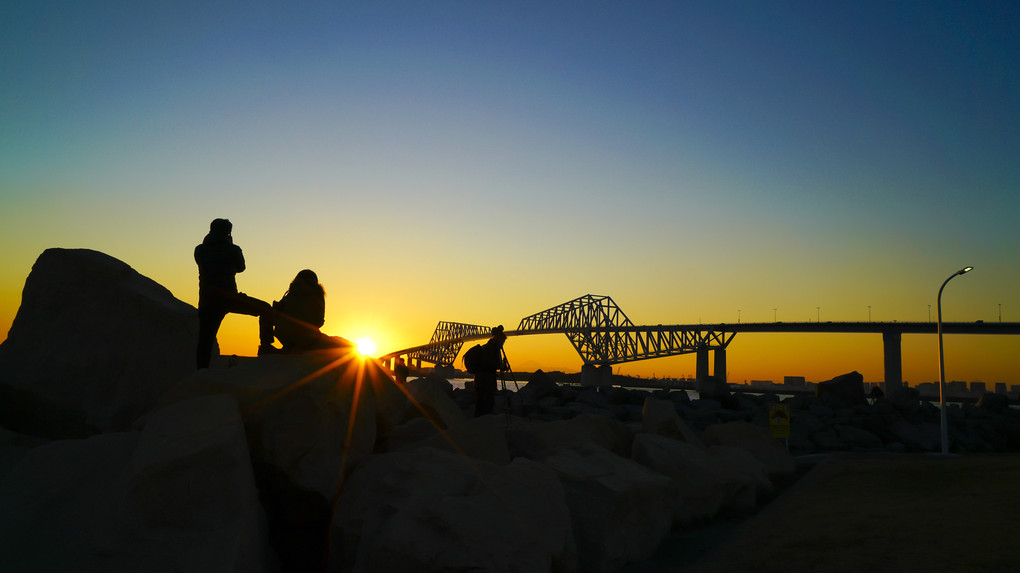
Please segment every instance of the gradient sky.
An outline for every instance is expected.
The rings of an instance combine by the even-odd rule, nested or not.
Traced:
[[[39,253],[51,247],[96,249],[121,259],[190,304],[197,304],[197,270],[191,254],[216,216],[230,218],[249,267],[238,279],[240,290],[266,300],[279,299],[297,270],[314,268],[328,292],[326,332],[352,338],[372,336],[384,352],[427,342],[439,320],[515,327],[521,318],[588,293],[612,296],[635,324],[756,321],[868,320],[883,321],[928,321],[941,281],[966,264],[977,269],[948,286],[942,300],[945,320],[1020,321],[1020,73],[1020,4],[1012,2],[512,2],[497,6],[487,2],[13,2],[0,6],[0,333],[9,330],[25,279]],[[742,335],[737,335],[728,352],[730,381],[800,375],[819,381],[856,369],[869,381],[883,378],[880,335]],[[1020,384],[1020,337],[947,336],[946,378]],[[580,361],[563,335],[511,339],[506,350],[517,369],[579,369]],[[912,383],[938,380],[936,337],[907,334],[904,338],[904,377]],[[258,344],[255,318],[229,317],[219,335],[224,353],[251,354]],[[687,356],[621,365],[620,372],[671,377],[694,374],[694,358]]]

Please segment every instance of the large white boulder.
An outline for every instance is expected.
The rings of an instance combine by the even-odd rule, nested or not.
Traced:
[[[419,441],[406,444],[401,449],[405,450],[422,447],[429,447],[456,453],[502,465],[510,463],[511,459],[505,436],[506,425],[504,416],[494,414],[467,419],[442,431],[433,427],[435,431]]]
[[[19,412],[19,422],[0,422],[16,431],[37,433],[60,439],[67,428],[36,422],[32,418],[47,417],[55,407],[77,414],[90,431],[127,431],[136,418],[144,414],[173,383],[195,369],[195,346],[197,338],[197,310],[174,297],[167,289],[141,275],[126,264],[103,253],[84,249],[47,249],[37,260],[25,283],[22,302],[6,340],[0,346],[0,384],[28,390],[32,399],[25,400],[36,413]]]
[[[420,448],[409,451],[376,455],[365,461],[344,484],[333,521],[330,570],[389,573],[395,571],[436,572],[455,571],[532,572],[576,570],[576,548],[564,491],[554,472],[532,461],[521,458],[504,467],[433,448]]]
[[[522,420],[518,423],[513,423],[507,431],[507,440],[512,457],[522,456],[537,460],[562,448],[580,447],[587,444],[596,444],[624,458],[630,457],[634,432],[623,423],[611,418],[595,414],[581,414],[568,420],[544,421]]]
[[[253,462],[267,465],[280,471],[301,488],[319,493],[326,501],[332,499],[344,472],[373,452],[377,434],[376,428],[379,397],[375,390],[394,383],[376,363],[357,358],[350,349],[337,349],[298,355],[272,355],[246,360],[229,369],[202,369],[183,379],[162,397],[158,408],[196,397],[223,394],[231,395],[239,403]]]
[[[434,422],[443,428],[449,428],[464,421],[468,418],[450,395],[449,392],[451,387],[448,381],[428,377],[411,380],[405,385],[410,401],[408,409],[411,416],[421,415]]]
[[[642,410],[641,432],[655,434],[684,441],[696,446],[704,447],[702,440],[679,416],[673,402],[656,398],[650,396],[645,399]]]
[[[769,478],[774,483],[784,483],[793,479],[796,471],[796,462],[785,446],[766,429],[749,422],[736,421],[708,426],[701,436],[706,444],[736,447],[747,451],[762,463]]]
[[[673,480],[675,487],[675,498],[671,502],[674,526],[683,527],[706,522],[716,517],[722,508],[737,508],[750,509],[754,507],[756,499],[755,483],[723,458],[718,457],[707,449],[682,441],[650,433],[640,433],[635,438],[633,452],[634,461]]]
[[[727,483],[732,484],[732,489],[721,509],[723,513],[742,514],[752,512],[758,503],[771,498],[776,490],[767,474],[765,465],[747,450],[737,447],[714,445],[707,449],[717,471],[726,476]]]
[[[541,463],[557,471],[565,491],[577,544],[578,566],[581,571],[606,572],[613,571],[626,564],[648,558],[670,532],[673,514],[674,484],[669,478],[593,444],[585,444],[576,448],[559,450],[543,459]]]
[[[271,570],[273,562],[267,542],[266,525],[251,469],[245,438],[236,403],[228,397],[216,396],[183,402],[152,415],[141,432],[108,433],[87,439],[55,441],[32,449],[0,483],[0,554],[5,571],[84,571],[127,572],[138,571],[255,572]]]

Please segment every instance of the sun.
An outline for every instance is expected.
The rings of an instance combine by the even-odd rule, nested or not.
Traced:
[[[373,357],[377,349],[377,344],[371,338],[363,337],[355,341],[356,346],[359,353],[364,356]]]

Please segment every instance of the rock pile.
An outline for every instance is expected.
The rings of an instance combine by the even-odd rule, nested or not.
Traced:
[[[510,401],[514,415],[509,427],[503,414],[470,418],[472,396],[440,379],[420,378],[398,387],[384,368],[345,349],[238,360],[194,372],[195,310],[118,261],[92,251],[49,251],[43,254],[26,283],[25,301],[0,355],[0,554],[10,570],[195,571],[611,571],[648,557],[671,531],[754,510],[795,479],[796,463],[786,447],[770,435],[762,418],[772,397],[720,394],[721,400],[688,400],[686,393],[567,387],[537,373]],[[830,448],[931,449],[928,406],[843,404],[841,391],[828,396],[794,400],[792,450],[810,452]],[[993,400],[954,415],[957,443],[968,448],[980,445],[1016,447],[1012,410]]]
[[[863,376],[855,371],[818,384],[817,396],[781,397],[772,391],[759,394],[737,392],[720,395],[719,399],[690,400],[684,391],[558,386],[541,372],[536,372],[532,379],[510,403],[515,414],[533,419],[552,420],[569,418],[583,413],[611,418],[629,424],[649,424],[641,407],[649,397],[671,404],[677,415],[696,435],[703,435],[713,425],[738,421],[768,429],[769,404],[783,402],[791,409],[791,432],[788,445],[790,452],[800,455],[834,451],[932,452],[940,450],[940,412],[937,406],[916,397],[891,400],[880,398],[869,402],[864,391]],[[947,404],[948,429],[952,453],[1020,452],[1020,410],[1010,406],[1007,395],[987,393],[975,403]]]

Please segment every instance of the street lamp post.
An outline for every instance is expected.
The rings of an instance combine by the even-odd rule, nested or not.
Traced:
[[[959,275],[961,275],[973,270],[973,267],[967,266],[948,277],[942,284],[938,292],[937,301],[937,325],[939,354],[940,390],[940,415],[941,437],[941,453],[944,455],[948,454],[948,439],[947,416],[945,401],[945,381],[942,326],[941,298],[943,290],[950,280]]]

